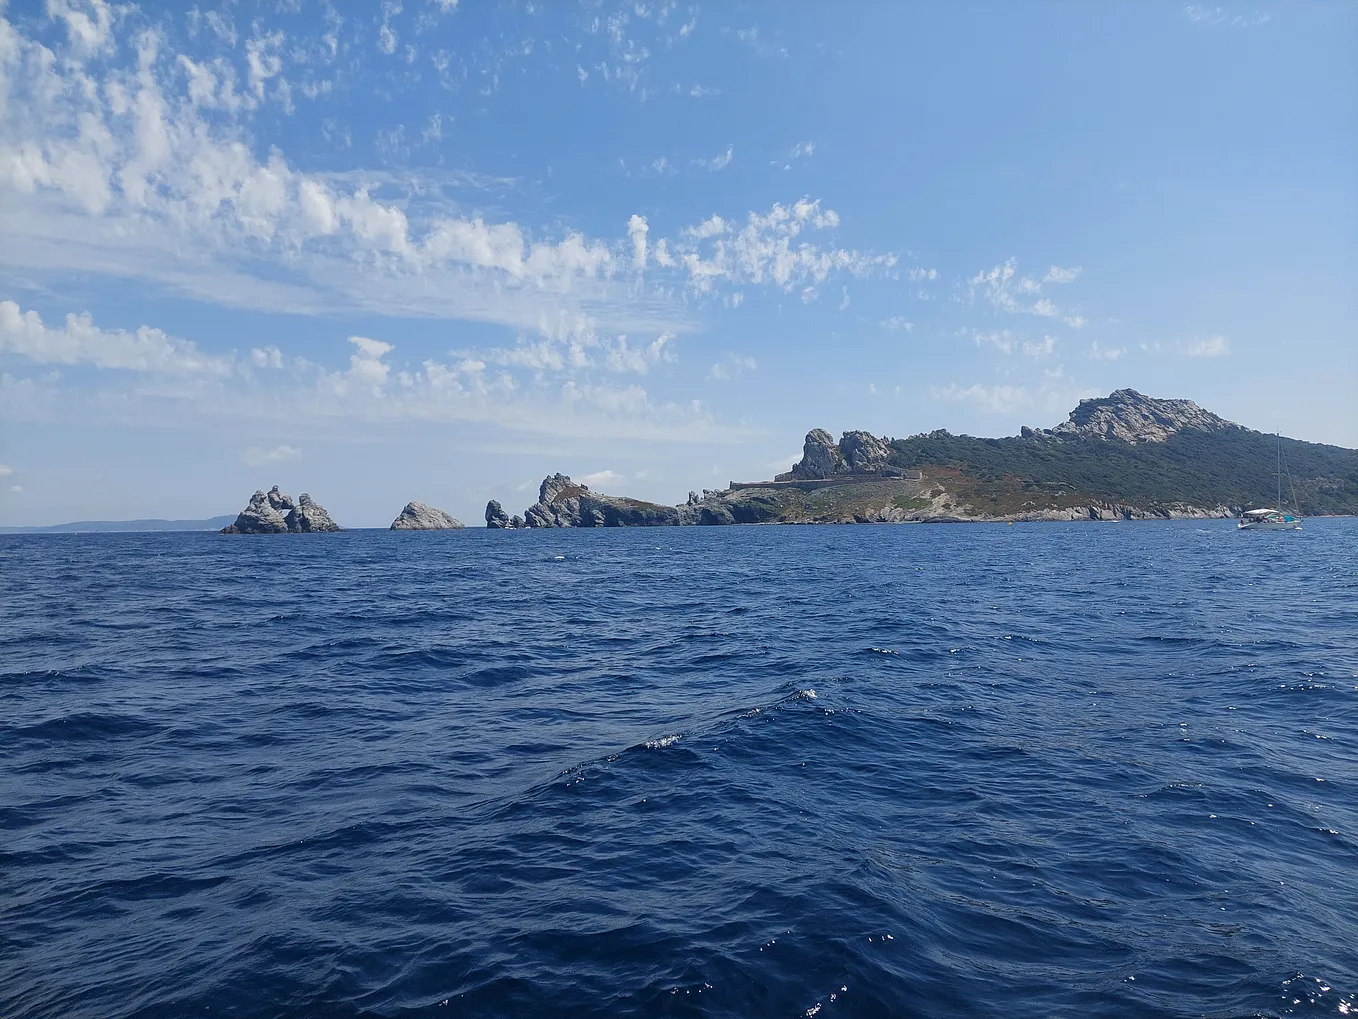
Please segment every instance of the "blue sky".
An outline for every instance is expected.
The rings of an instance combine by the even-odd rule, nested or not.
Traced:
[[[423,499],[476,523],[488,497],[521,511],[549,470],[588,478],[597,489],[664,501],[787,468],[811,426],[903,436],[937,427],[988,436],[1059,422],[1080,398],[1128,385],[1156,396],[1185,397],[1252,427],[1358,447],[1358,7],[1351,3],[1244,5],[1005,3],[724,4],[431,0],[122,5],[86,0],[9,1],[0,19],[0,523],[233,513],[258,486],[310,491],[343,525],[386,525],[408,499]]]

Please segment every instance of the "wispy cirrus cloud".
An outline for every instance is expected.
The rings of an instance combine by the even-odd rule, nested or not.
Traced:
[[[1189,4],[1183,8],[1183,14],[1191,23],[1206,26],[1220,26],[1239,29],[1255,28],[1271,22],[1272,18],[1268,12],[1256,11],[1247,14],[1235,13],[1219,5]]]
[[[1082,316],[1061,308],[1044,293],[1044,285],[1060,285],[1072,283],[1082,271],[1078,268],[1062,268],[1053,264],[1041,278],[1018,274],[1016,258],[1011,259],[988,270],[982,270],[967,280],[970,300],[983,299],[997,310],[1012,314],[1024,314],[1061,320],[1073,328],[1081,328],[1086,322]]]

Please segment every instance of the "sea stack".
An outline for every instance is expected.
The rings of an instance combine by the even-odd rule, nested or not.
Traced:
[[[516,526],[504,509],[499,501],[492,499],[487,502],[485,513],[486,526],[490,529],[509,529]]]
[[[257,490],[234,522],[219,533],[226,534],[258,534],[336,532],[342,530],[330,517],[326,510],[304,493],[295,501],[290,496],[280,492],[276,485],[267,492]]]
[[[408,503],[390,526],[390,530],[436,530],[461,529],[465,526],[458,520],[442,510],[417,501],[413,501]]]

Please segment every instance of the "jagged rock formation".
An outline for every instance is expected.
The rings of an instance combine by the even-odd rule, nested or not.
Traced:
[[[1132,389],[1121,389],[1107,397],[1082,400],[1070,414],[1068,420],[1048,430],[1023,427],[1022,437],[1081,438],[1115,440],[1131,443],[1162,442],[1185,430],[1216,431],[1240,427],[1204,409],[1191,400],[1150,398]]]
[[[787,473],[778,475],[775,480],[782,481],[823,479],[846,474],[869,474],[888,470],[891,451],[888,441],[864,431],[845,431],[837,445],[826,430],[816,428],[807,433],[804,443],[802,460]]]
[[[508,529],[514,526],[510,517],[504,510],[502,506],[497,500],[492,499],[488,501],[484,516],[487,528],[494,529]]]
[[[247,534],[336,532],[342,530],[330,517],[326,510],[304,493],[294,502],[291,497],[280,492],[276,485],[267,492],[256,491],[245,508],[238,516],[235,522],[222,530],[224,534]]]
[[[442,510],[417,501],[413,501],[408,503],[390,526],[389,530],[433,530],[462,529],[464,525],[458,520]]]
[[[544,479],[540,487],[538,502],[526,510],[523,516],[523,525],[534,528],[572,527],[663,526],[683,523],[679,508],[591,492],[586,485],[574,482],[567,476],[557,473]]]

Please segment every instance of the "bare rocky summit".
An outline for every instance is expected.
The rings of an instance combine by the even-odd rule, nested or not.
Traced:
[[[1162,442],[1184,430],[1216,431],[1240,427],[1204,409],[1191,400],[1151,398],[1131,389],[1120,389],[1106,397],[1082,400],[1070,414],[1068,420],[1049,430],[1023,428],[1022,437],[1083,438],[1125,441],[1129,443]]]
[[[222,530],[222,534],[254,534],[336,532],[342,530],[330,517],[326,510],[304,492],[296,501],[281,492],[276,484],[267,493],[261,490],[256,491],[245,508],[237,517],[236,521]]]
[[[390,526],[389,530],[438,530],[461,529],[465,526],[458,520],[442,510],[417,501],[413,501],[408,503]]]
[[[845,431],[837,445],[829,432],[817,427],[806,434],[802,460],[788,472],[777,476],[775,480],[782,481],[821,479],[845,474],[878,472],[889,468],[890,447],[887,439],[877,437],[865,431]]]

